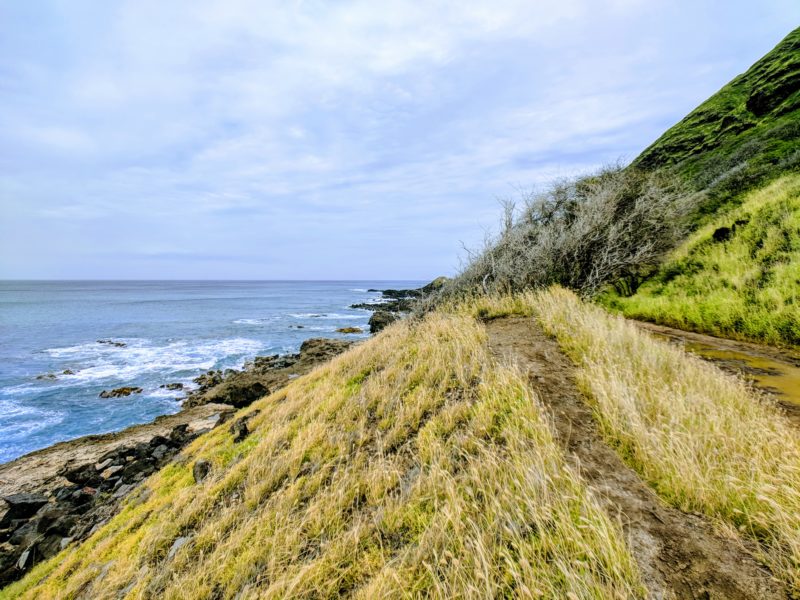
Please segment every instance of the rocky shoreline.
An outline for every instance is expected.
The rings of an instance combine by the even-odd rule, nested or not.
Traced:
[[[210,371],[196,378],[198,388],[188,392],[178,413],[159,417],[150,423],[132,426],[115,433],[85,436],[30,453],[0,466],[0,587],[19,579],[36,564],[52,556],[70,544],[80,542],[117,513],[125,497],[145,490],[138,486],[144,479],[178,457],[181,450],[198,436],[230,420],[236,411],[269,394],[349,348],[355,342],[341,339],[315,338],[305,341],[297,354],[256,357],[241,370]],[[414,301],[442,286],[440,278],[424,287],[414,290],[369,290],[384,293],[380,302],[352,306],[373,311],[369,331],[374,334],[412,309]],[[109,397],[137,393],[139,387],[130,386],[106,392]],[[183,385],[168,383],[161,387],[178,391]]]

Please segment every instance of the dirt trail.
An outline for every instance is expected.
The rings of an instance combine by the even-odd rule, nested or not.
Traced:
[[[517,364],[528,377],[539,398],[550,411],[558,440],[573,463],[578,465],[583,476],[610,515],[620,520],[652,598],[723,600],[787,598],[787,594],[766,569],[760,566],[739,542],[719,536],[705,519],[665,506],[648,486],[619,457],[602,439],[591,411],[574,382],[574,365],[560,350],[556,341],[546,336],[532,318],[511,317],[491,321],[486,324],[492,353],[501,360]]]

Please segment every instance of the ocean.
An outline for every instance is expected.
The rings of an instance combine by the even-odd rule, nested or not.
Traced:
[[[0,281],[0,464],[31,451],[80,436],[114,431],[180,410],[179,393],[159,387],[176,381],[190,386],[193,378],[210,369],[240,368],[254,356],[296,352],[303,341],[313,337],[365,338],[368,334],[347,335],[336,333],[336,329],[353,325],[368,331],[369,311],[348,308],[351,304],[379,299],[380,295],[368,289],[415,288],[427,283],[420,281],[63,281]],[[144,392],[126,397],[105,399],[99,397],[100,392],[123,386],[139,386]]]

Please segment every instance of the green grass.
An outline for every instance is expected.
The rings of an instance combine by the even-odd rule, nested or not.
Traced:
[[[722,207],[736,203],[742,192],[756,188],[781,175],[800,169],[800,27],[792,32],[771,51],[743,74],[737,77],[666,132],[640,155],[633,163],[636,167],[651,169],[669,167],[681,174],[695,189],[707,191],[707,200],[700,208],[698,220],[702,222]]]
[[[599,298],[606,306],[621,311],[628,317],[719,336],[783,345],[800,345],[800,174],[784,177],[757,191],[748,193],[740,206],[719,216],[699,230],[668,259],[655,276],[641,286],[634,296],[624,298],[610,293]],[[735,226],[732,236],[724,241],[714,241],[713,234],[718,228]]]

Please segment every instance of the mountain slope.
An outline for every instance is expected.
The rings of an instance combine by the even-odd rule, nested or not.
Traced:
[[[743,74],[737,77],[666,132],[633,161],[633,166],[650,170],[666,167],[676,170],[696,189],[707,191],[708,199],[701,209],[703,214],[711,214],[747,190],[752,189],[781,174],[800,168],[800,28],[793,31],[772,50]]]

